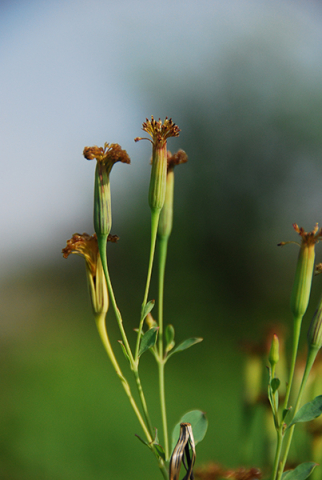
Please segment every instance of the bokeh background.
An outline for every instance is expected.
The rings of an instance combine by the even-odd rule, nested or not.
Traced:
[[[297,239],[291,225],[294,221],[309,230],[321,219],[322,141],[322,7],[319,1],[220,0],[179,1],[31,1],[0,3],[0,114],[1,162],[0,191],[2,240],[0,246],[1,325],[0,342],[0,476],[2,480],[150,479],[159,476],[153,457],[133,435],[141,431],[98,339],[87,294],[83,260],[75,256],[64,261],[60,251],[74,232],[92,232],[93,163],[82,158],[83,147],[115,141],[127,150],[132,160],[131,166],[117,164],[112,171],[113,231],[121,240],[108,251],[111,275],[127,331],[136,327],[143,294],[149,247],[149,210],[147,202],[150,149],[148,142],[133,143],[146,117],[172,117],[182,130],[179,138],[168,141],[170,150],[185,149],[190,160],[176,170],[174,227],[168,260],[165,313],[167,323],[174,323],[178,342],[190,336],[204,336],[204,342],[173,358],[166,371],[170,429],[187,410],[199,408],[206,412],[210,423],[207,437],[197,450],[198,466],[210,460],[234,467],[243,461],[239,458],[243,359],[241,342],[259,341],[268,325],[282,324],[290,332],[289,299],[297,256],[296,245],[278,249],[277,242]],[[155,425],[161,425],[156,395],[157,381],[153,357],[142,358],[142,376]],[[312,303],[303,326],[307,327],[322,285],[318,277],[313,284]],[[109,333],[116,350],[119,336],[112,312],[108,316]],[[254,452],[253,465],[262,464],[261,446]],[[155,296],[156,284],[154,278],[150,297]]]

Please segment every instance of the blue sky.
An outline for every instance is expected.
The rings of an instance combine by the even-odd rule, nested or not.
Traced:
[[[148,161],[150,151],[145,143],[134,144],[133,138],[141,133],[141,124],[147,116],[170,116],[179,124],[174,111],[165,111],[161,101],[159,111],[149,111],[159,79],[167,76],[183,93],[204,96],[209,79],[203,76],[203,67],[210,63],[220,63],[223,49],[238,42],[241,37],[269,38],[278,45],[278,39],[282,35],[291,52],[290,61],[297,62],[318,80],[321,76],[321,8],[317,2],[251,1],[181,1],[165,0],[161,2],[135,1],[64,1],[7,2],[0,6],[0,63],[1,67],[0,112],[0,126],[2,174],[0,178],[1,224],[2,238],[0,254],[3,275],[14,263],[27,265],[36,258],[40,261],[48,255],[60,254],[58,245],[63,246],[66,238],[76,231],[91,230],[92,192],[94,165],[81,157],[85,145],[102,145],[105,141],[120,143],[132,157],[132,166],[117,165],[113,171],[113,201],[125,217],[131,214],[131,206],[125,198],[125,192],[136,193],[149,178]]]

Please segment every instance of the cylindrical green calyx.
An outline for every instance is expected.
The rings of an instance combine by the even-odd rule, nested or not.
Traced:
[[[321,348],[322,346],[322,295],[321,297],[318,306],[315,312],[310,325],[307,338],[309,347],[314,347]]]
[[[300,248],[293,287],[291,298],[291,310],[295,318],[300,318],[304,316],[308,306],[311,289],[314,265],[315,253],[315,244],[308,244],[303,242]]]
[[[111,200],[110,185],[109,176],[112,165],[110,166],[98,161],[95,170],[94,193],[94,229],[97,235],[109,235],[111,229],[112,223]]]
[[[160,211],[164,204],[166,192],[167,164],[167,148],[166,141],[162,147],[157,146],[153,146],[153,150],[152,165],[150,181],[149,192],[149,205],[152,211]]]
[[[168,171],[166,181],[166,188],[165,199],[163,207],[161,211],[160,216],[158,228],[158,236],[161,238],[168,238],[171,234],[173,222],[173,208],[174,186],[174,173],[173,169]]]

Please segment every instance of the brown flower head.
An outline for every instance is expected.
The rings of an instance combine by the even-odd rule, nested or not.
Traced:
[[[75,254],[85,257],[86,272],[89,288],[90,296],[94,313],[98,313],[107,312],[109,301],[106,281],[99,253],[97,238],[96,234],[91,236],[86,233],[81,235],[76,233],[67,242],[66,247],[62,249],[63,257],[67,259],[70,254]],[[119,238],[115,235],[109,235],[107,240],[115,243]]]
[[[184,151],[180,149],[176,153],[172,155],[170,151],[167,152],[167,168],[168,172],[174,169],[174,167],[180,164],[185,163],[188,161],[188,157],[185,151]]]
[[[146,117],[146,121],[142,125],[142,129],[149,134],[152,138],[152,140],[146,138],[138,137],[135,138],[135,142],[144,139],[150,140],[156,148],[162,148],[166,143],[167,139],[171,137],[175,137],[179,136],[180,129],[171,119],[165,118],[163,123],[160,118],[157,122],[152,115],[149,121]]]
[[[130,159],[126,151],[121,149],[120,145],[116,144],[111,144],[105,143],[103,147],[85,147],[83,153],[84,157],[89,160],[97,159],[97,162],[95,171],[94,190],[94,229],[99,238],[108,236],[111,230],[112,224],[111,196],[110,187],[110,173],[113,166],[116,162],[130,163]]]
[[[105,142],[104,147],[92,146],[94,147],[85,147],[83,151],[83,155],[87,160],[91,160],[95,159],[99,162],[111,164],[111,166],[120,160],[123,164],[124,163],[130,164],[130,159],[126,151],[121,148],[119,144],[110,144]]]
[[[170,137],[175,137],[179,136],[180,129],[173,123],[172,119],[165,118],[164,122],[154,120],[153,115],[150,120],[146,119],[146,122],[143,123],[142,129],[152,137],[152,140],[148,139],[152,144],[152,165],[149,190],[149,204],[152,212],[159,214],[164,204],[166,188],[167,164],[167,139]],[[143,139],[141,136],[134,139],[136,142]]]

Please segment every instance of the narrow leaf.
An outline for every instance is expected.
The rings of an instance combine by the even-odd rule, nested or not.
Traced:
[[[284,472],[282,476],[282,480],[304,480],[309,477],[312,472],[314,469],[318,464],[317,464],[313,462],[307,462],[299,465],[293,470],[289,470]]]
[[[173,451],[177,443],[180,433],[180,423],[190,423],[191,425],[195,443],[196,444],[202,441],[206,433],[208,426],[208,421],[206,417],[205,413],[199,410],[192,410],[194,411],[187,412],[180,420],[178,424],[174,428],[172,434],[172,451]]]
[[[315,399],[301,407],[294,417],[292,421],[288,426],[288,428],[297,423],[310,421],[316,418],[321,415],[322,411],[322,395],[315,397]]]
[[[165,461],[165,452],[163,448],[160,444],[154,443],[154,446],[159,456]]]
[[[168,352],[174,348],[175,344],[174,338],[175,336],[175,330],[173,326],[174,325],[168,324],[165,330],[166,348],[166,352]]]
[[[142,317],[140,318],[144,319],[152,310],[155,304],[155,300],[151,300],[145,305],[141,313]]]
[[[147,331],[143,336],[141,340],[139,352],[139,356],[141,356],[147,350],[155,345],[157,338],[157,334],[159,327],[153,327]]]
[[[139,435],[135,434],[136,437],[145,445],[149,447],[149,446],[148,442],[147,442],[140,437]]]
[[[128,355],[124,345],[122,341],[121,340],[117,341],[120,343],[123,353],[126,359],[130,362],[130,359]]]
[[[200,342],[203,341],[203,338],[199,338],[195,337],[186,340],[181,343],[171,351],[172,352],[168,355],[168,359],[169,358],[175,353],[183,351]]]

